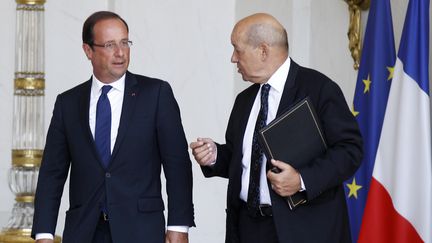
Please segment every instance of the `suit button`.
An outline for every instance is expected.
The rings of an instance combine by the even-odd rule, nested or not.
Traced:
[[[108,171],[105,175],[106,178],[110,178],[111,176],[111,175]]]

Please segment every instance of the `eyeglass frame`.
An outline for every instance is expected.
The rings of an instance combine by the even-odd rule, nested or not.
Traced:
[[[103,44],[101,44],[91,43],[90,46],[102,47],[103,48],[108,51],[113,51],[117,49],[118,48],[125,49],[130,48],[133,44],[134,43],[130,40],[122,40],[118,43],[117,43],[114,41],[110,41]]]

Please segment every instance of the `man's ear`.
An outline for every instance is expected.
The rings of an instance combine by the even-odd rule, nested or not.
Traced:
[[[91,46],[85,43],[84,44],[83,42],[82,47],[89,61],[90,60],[92,59],[93,50]]]
[[[259,46],[261,58],[262,61],[265,61],[268,57],[270,53],[269,54],[270,50],[270,46],[266,43],[261,43]]]

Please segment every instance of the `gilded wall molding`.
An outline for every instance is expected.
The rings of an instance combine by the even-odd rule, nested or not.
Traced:
[[[347,33],[349,41],[349,49],[354,62],[353,66],[355,70],[358,70],[360,62],[361,52],[361,11],[367,10],[370,5],[370,0],[344,0],[347,2],[348,6],[350,19],[348,32]]]

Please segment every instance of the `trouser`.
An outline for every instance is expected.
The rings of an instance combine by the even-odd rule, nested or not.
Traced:
[[[101,213],[101,216],[98,222],[93,238],[92,243],[113,243],[110,230],[109,221],[105,219]]]
[[[247,208],[245,203],[240,207],[239,218],[239,229],[240,243],[279,243],[277,236],[276,229],[274,224],[273,217],[268,215],[261,215],[254,212],[251,213]]]

